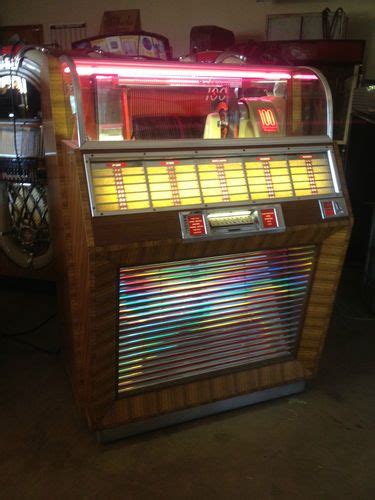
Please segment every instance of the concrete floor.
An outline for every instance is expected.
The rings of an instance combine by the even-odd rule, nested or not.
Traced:
[[[302,394],[204,419],[107,445],[99,445],[76,413],[68,380],[60,357],[43,354],[4,339],[0,340],[0,499],[182,499],[375,499],[375,324],[360,301],[357,282],[360,272],[347,269],[343,278],[318,378]],[[54,293],[50,290],[39,291],[14,289],[4,282],[0,294],[1,331],[17,332],[38,323],[55,311],[56,306]],[[52,350],[59,346],[56,317],[37,332],[24,338]]]

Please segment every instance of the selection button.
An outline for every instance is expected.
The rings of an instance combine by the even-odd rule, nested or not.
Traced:
[[[274,208],[268,208],[264,209],[261,209],[261,215],[263,227],[265,229],[273,229],[278,227],[278,225],[276,213]]]
[[[186,217],[189,234],[189,235],[194,237],[199,236],[203,236],[207,234],[205,222],[203,214],[190,214]]]

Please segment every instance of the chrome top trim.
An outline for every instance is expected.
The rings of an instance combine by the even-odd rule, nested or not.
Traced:
[[[298,146],[304,144],[309,148],[313,145],[319,144],[326,145],[330,144],[333,140],[328,136],[311,136],[307,137],[301,136],[296,137],[268,138],[235,139],[219,140],[214,139],[174,140],[152,141],[154,140],[132,141],[86,141],[80,144],[80,150],[84,153],[108,150],[108,152],[119,151],[141,151],[158,150],[162,151],[173,150],[177,151],[189,149],[196,151],[199,150],[215,150],[215,156],[217,150],[232,150],[240,148],[258,147],[285,146],[293,148],[292,144]]]

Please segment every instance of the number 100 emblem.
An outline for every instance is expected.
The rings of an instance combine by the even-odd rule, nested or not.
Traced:
[[[278,129],[279,130],[277,121],[272,109],[268,108],[258,108],[257,111],[260,119],[260,123],[263,131],[266,132],[278,132]]]

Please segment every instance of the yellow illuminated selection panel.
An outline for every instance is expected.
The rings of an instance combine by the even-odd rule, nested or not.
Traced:
[[[296,197],[311,197],[335,193],[331,170],[326,153],[316,154],[297,154],[266,156],[254,156],[242,158],[214,158],[198,160],[178,160],[117,162],[91,161],[88,173],[91,178],[91,195],[94,214],[102,214],[122,211],[145,211],[183,207],[202,207],[213,204],[236,204],[249,201],[264,201],[286,199]]]
[[[141,210],[151,208],[150,194],[147,186],[145,169],[141,162],[104,162],[106,163],[93,164],[91,170],[92,186],[94,197],[95,210],[101,213],[128,210]]]
[[[289,159],[290,172],[296,196],[305,196],[324,195],[334,193],[334,186],[329,163],[326,155],[321,154],[319,155],[299,155]]]
[[[200,185],[204,204],[246,201],[250,199],[242,160],[235,161],[232,159],[211,159],[197,165]]]
[[[173,160],[162,162],[147,162],[146,169],[151,202],[153,208],[162,208],[182,206],[198,205],[202,205],[202,196],[199,183],[196,164],[189,162],[174,161]]]
[[[277,157],[261,156],[245,161],[246,174],[252,200],[262,200],[282,198],[288,198],[294,196],[293,188],[289,170],[287,157]]]

